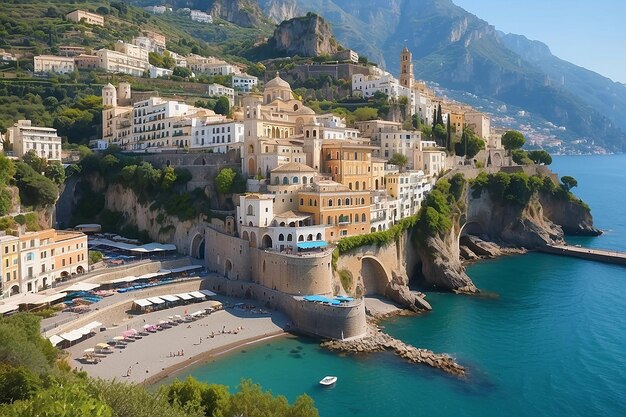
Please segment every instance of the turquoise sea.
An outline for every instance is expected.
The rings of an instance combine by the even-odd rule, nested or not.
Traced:
[[[317,342],[306,338],[280,339],[245,348],[188,373],[204,381],[236,386],[241,378],[250,378],[276,394],[286,395],[290,401],[303,392],[313,397],[322,416],[619,416],[626,415],[626,268],[617,266],[542,254],[527,254],[478,263],[467,270],[479,288],[493,294],[489,297],[471,297],[437,293],[427,293],[435,311],[419,317],[397,318],[384,322],[387,332],[416,346],[449,353],[471,370],[469,379],[457,379],[422,366],[411,365],[389,353],[356,357],[331,354],[319,348]],[[608,231],[598,238],[571,238],[571,242],[626,251],[626,156],[556,157],[552,167],[560,175],[571,175],[578,179],[576,193],[591,205],[596,226]],[[335,387],[323,390],[316,382],[328,373],[340,377]]]

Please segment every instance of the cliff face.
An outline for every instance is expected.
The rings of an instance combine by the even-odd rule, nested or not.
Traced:
[[[542,194],[539,197],[541,203],[544,208],[544,212],[547,217],[560,226],[565,234],[572,235],[599,236],[602,232],[593,226],[593,219],[589,209],[581,204],[573,201],[557,199],[550,195]]]
[[[421,249],[417,251],[420,267],[417,272],[420,282],[420,284],[428,288],[436,288],[442,290],[463,292],[464,293],[474,293],[478,291],[471,279],[466,273],[460,259],[458,236],[458,232],[460,228],[456,221],[455,225],[450,232],[443,236],[429,237],[426,241],[426,249]]]
[[[294,18],[283,22],[277,27],[270,42],[273,43],[275,49],[288,55],[296,55],[309,57],[323,55],[332,55],[338,52],[339,46],[334,38],[329,24],[322,18],[315,14],[309,13],[307,16]]]
[[[248,27],[256,27],[262,24],[263,17],[263,13],[260,9],[258,3],[254,0],[215,0],[210,9],[210,14],[221,18],[239,26]]]

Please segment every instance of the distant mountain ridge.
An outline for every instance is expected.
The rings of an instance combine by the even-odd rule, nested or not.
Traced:
[[[593,139],[599,144],[615,151],[625,151],[626,136],[622,130],[626,128],[626,86],[553,56],[546,45],[517,35],[504,35],[486,22],[457,6],[449,0],[258,0],[265,13],[276,22],[311,11],[319,14],[332,24],[335,36],[345,46],[353,49],[397,73],[399,52],[406,44],[413,53],[416,77],[437,82],[444,86],[499,100],[541,115],[556,125],[564,126],[577,136]]]

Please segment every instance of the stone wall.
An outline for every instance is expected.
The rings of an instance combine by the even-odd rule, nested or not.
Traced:
[[[337,339],[364,336],[367,330],[364,300],[357,300],[347,306],[331,306],[303,301],[295,296],[276,291],[255,283],[238,281],[216,276],[208,276],[203,283],[203,288],[234,297],[255,299],[263,303],[266,307],[283,311],[290,319],[296,328],[305,333],[320,337]]]
[[[209,269],[236,281],[245,281],[257,283],[267,288],[290,294],[300,295],[315,294],[332,295],[332,254],[330,250],[302,256],[282,254],[275,252],[249,247],[248,241],[222,233],[212,228],[206,228],[205,260]]]

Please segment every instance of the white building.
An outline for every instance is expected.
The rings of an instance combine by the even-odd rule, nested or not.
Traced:
[[[161,53],[164,49],[164,47],[156,42],[151,38],[147,36],[139,36],[132,39],[132,44],[141,48],[149,51],[150,52]]]
[[[324,241],[326,229],[325,225],[314,225],[310,214],[290,211],[274,215],[274,195],[270,194],[253,194],[241,195],[237,212],[239,237],[250,242],[250,246],[264,249],[296,254],[298,250],[298,242]]]
[[[152,97],[148,99],[140,101],[134,104],[132,112],[132,132],[131,149],[136,150],[145,149],[149,147],[174,147],[178,145],[183,135],[188,142],[191,124],[183,124],[183,116],[191,116],[196,113],[197,109],[187,104],[171,100],[165,100],[159,97]],[[186,125],[189,129],[183,129]],[[188,144],[182,146],[188,146]]]
[[[121,43],[117,43],[114,51],[106,49],[101,49],[96,51],[96,55],[99,59],[99,67],[109,72],[116,73],[121,73],[139,77],[143,76],[144,73],[149,71],[150,67],[148,59],[148,50],[131,44]]]
[[[402,130],[398,131],[383,131],[380,135],[380,156],[382,158],[387,159],[391,158],[395,154],[400,154],[406,156],[408,161],[407,167],[410,169],[414,168],[415,153],[420,150],[421,136],[421,132],[417,131],[409,131]]]
[[[62,74],[72,73],[75,69],[74,57],[65,57],[49,55],[34,56],[34,73],[48,73],[52,72]]]
[[[216,75],[224,75],[239,74],[240,72],[238,67],[213,57],[204,57],[194,54],[190,54],[187,58],[187,65],[193,72],[215,76]]]
[[[238,75],[233,75],[232,80],[232,85],[235,90],[240,91],[246,92],[250,92],[254,86],[258,85],[258,77],[252,76],[245,74],[240,74]]]
[[[220,84],[213,83],[208,86],[208,96],[224,96],[228,98],[230,106],[233,106],[234,102],[234,89],[229,87],[224,86]]]
[[[197,10],[191,10],[190,12],[190,16],[191,20],[203,23],[213,23],[213,20],[211,15],[201,11]]]
[[[161,68],[151,65],[149,70],[150,78],[167,77],[173,75],[173,70],[162,68]]]
[[[34,150],[39,157],[57,161],[61,161],[61,137],[58,136],[56,129],[43,127],[37,127],[32,125],[30,120],[20,120],[7,130],[7,141],[12,144],[15,156],[22,158],[29,150]]]
[[[446,153],[444,149],[437,147],[435,141],[420,141],[420,152],[415,152],[414,165],[414,169],[422,169],[427,176],[436,176],[446,170]]]
[[[405,97],[410,108],[410,114],[416,113],[416,106],[417,100],[415,90],[401,85],[399,80],[386,72],[381,75],[373,75],[353,74],[352,79],[352,91],[354,95],[359,95],[366,98],[373,97],[376,92],[381,92],[387,95],[390,100],[398,101],[403,97]]]
[[[167,11],[172,11],[172,9],[165,6],[146,6],[148,7],[144,7],[144,9],[152,13],[157,14],[163,14]]]
[[[386,189],[387,195],[392,199],[398,199],[394,220],[395,221],[417,214],[421,206],[425,193],[429,192],[431,188],[430,180],[425,176],[424,171],[412,171],[400,172],[396,170],[391,170],[385,175]]]
[[[243,128],[243,122],[239,122],[228,120],[222,116],[220,121],[215,117],[202,120],[199,118],[193,118],[191,128],[191,143],[190,148],[195,149],[209,149],[216,153],[226,153],[230,150],[241,146],[244,138]]]

